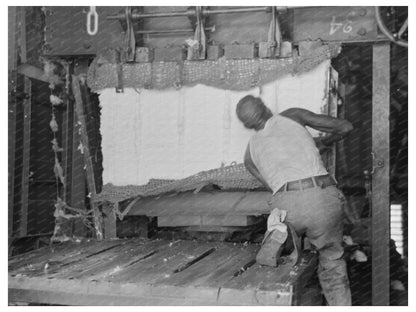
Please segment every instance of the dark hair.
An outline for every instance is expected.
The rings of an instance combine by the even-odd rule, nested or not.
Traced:
[[[236,110],[237,115],[241,120],[242,115],[241,117],[243,107],[248,104],[251,103],[257,106],[264,106],[264,104],[262,100],[258,97],[256,97],[252,95],[246,95],[237,103]]]
[[[252,96],[253,95],[247,95],[240,100],[237,104],[236,111],[237,116],[247,129],[251,129],[260,130],[264,125],[265,121],[267,121],[272,115],[271,111],[266,107],[261,98]]]
[[[245,107],[249,107],[247,106],[249,105],[254,108],[255,107],[257,111],[255,115],[259,117],[263,116],[266,111],[266,106],[263,102],[261,98],[250,95],[247,95],[241,99],[237,104],[236,111],[238,118],[240,119],[245,117],[244,114]]]

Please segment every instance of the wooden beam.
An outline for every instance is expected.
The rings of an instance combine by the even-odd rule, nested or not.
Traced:
[[[23,100],[23,112],[24,116],[23,123],[23,150],[22,173],[21,198],[20,228],[20,236],[27,236],[27,229],[29,186],[30,162],[30,140],[31,132],[30,134],[31,126],[31,82],[29,78],[25,76],[24,81],[24,93],[29,97]],[[20,26],[20,51],[21,53],[20,57],[22,62],[26,62],[27,58],[26,47],[26,23],[25,8],[21,7],[19,12]]]
[[[247,226],[252,225],[260,221],[261,217],[242,215],[235,215],[231,214],[229,215],[169,215],[159,216],[157,221],[159,227],[165,227],[188,226]]]
[[[374,157],[373,164],[372,187],[372,280],[372,305],[389,305],[389,291],[390,287],[389,268],[390,214],[389,177],[390,168],[389,163],[389,117],[390,95],[390,44],[373,45],[373,102],[372,135],[372,148]]]
[[[81,131],[81,139],[87,183],[90,198],[96,194],[96,187],[94,175],[94,171],[93,164],[90,153],[89,143],[84,105],[81,88],[81,82],[78,76],[72,75],[72,90],[74,95],[75,101],[75,108]],[[96,235],[98,240],[103,240],[102,220],[102,216],[97,204],[91,201],[91,207],[93,211],[94,226],[96,231]]]
[[[9,6],[8,9],[8,69],[11,70],[16,70],[17,58],[16,34],[17,32],[17,7],[13,6]]]
[[[74,108],[75,104],[72,100],[69,104],[71,108],[72,120],[72,133],[68,133],[72,136],[72,148],[70,157],[72,158],[71,166],[68,171],[70,174],[71,178],[69,182],[70,184],[70,194],[68,195],[71,206],[83,209],[86,209],[85,204],[86,192],[86,186],[83,156],[79,148],[81,141],[81,137],[79,133],[80,126],[77,122],[76,112]],[[74,236],[85,236],[86,232],[85,226],[81,220],[74,220]]]
[[[30,163],[30,151],[31,129],[31,100],[30,96],[31,92],[31,83],[30,79],[25,77],[24,88],[24,92],[29,95],[29,98],[23,101],[23,111],[24,115],[23,130],[23,157],[22,174],[21,197],[21,204],[20,227],[20,236],[27,236],[28,209],[29,185]]]
[[[107,239],[112,239],[117,238],[117,217],[115,212],[110,205],[104,205],[103,208],[104,218],[103,216],[104,234],[104,238]]]
[[[72,161],[71,157],[72,149],[72,141],[73,109],[73,105],[70,105],[70,101],[67,97],[64,102],[66,109],[62,113],[62,122],[61,145],[63,149],[61,159],[61,163],[64,173],[65,184],[63,186],[63,190],[62,195],[63,201],[68,203],[69,196],[71,191],[71,172],[70,168]],[[65,70],[69,73],[69,64],[65,64]]]
[[[12,95],[16,90],[17,80],[17,76],[15,71],[17,66],[17,48],[16,43],[17,21],[17,11],[16,7],[10,6],[8,8],[8,26],[9,30],[8,35],[8,84],[9,88],[8,93],[8,235],[9,237],[13,236],[13,214],[14,200],[15,174],[14,170],[15,166],[15,153],[16,131],[16,98]]]
[[[86,184],[83,155],[80,148],[81,138],[80,132],[81,127],[77,121],[77,113],[75,109],[75,103],[72,99],[69,103],[68,109],[72,115],[70,119],[72,123],[71,128],[71,132],[67,134],[73,136],[69,141],[71,142],[72,146],[70,158],[71,158],[71,167],[67,170],[71,178],[69,182],[70,186],[69,201],[72,207],[78,207],[76,208],[86,209],[85,205],[86,193]],[[72,75],[72,71],[77,75],[88,72],[88,62],[77,59],[73,67],[71,65],[71,70],[70,74]],[[81,220],[74,220],[74,236],[86,236],[87,229]]]
[[[374,7],[354,6],[328,6],[324,7],[317,7],[299,8],[294,10],[293,25],[293,41],[298,42],[304,40],[311,40],[334,41],[349,42],[359,40],[364,40],[371,41],[377,39],[377,26]]]
[[[47,76],[43,70],[37,67],[30,64],[25,63],[18,66],[17,71],[18,73],[30,78],[42,81],[48,83],[49,83],[49,80]]]

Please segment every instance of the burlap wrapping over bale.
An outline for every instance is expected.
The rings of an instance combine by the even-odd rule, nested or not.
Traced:
[[[225,166],[220,168],[207,171],[203,171],[186,178],[178,180],[158,180],[154,179],[150,180],[148,184],[139,186],[134,185],[122,186],[115,186],[111,184],[104,185],[101,193],[96,195],[93,199],[96,202],[107,202],[116,203],[121,201],[139,196],[141,197],[154,196],[175,192],[183,192],[192,190],[199,191],[202,187],[213,184],[224,190],[231,189],[237,189],[246,190],[258,188],[262,186],[260,182],[249,173],[243,164],[235,164],[237,165]]]
[[[275,80],[287,74],[298,74],[309,71],[324,61],[337,56],[340,52],[340,45],[336,44],[319,46],[305,56],[296,56],[291,58],[269,59],[254,59],[228,60],[224,58],[214,61],[159,62],[147,63],[122,63],[122,83],[124,87],[154,89],[178,88],[187,85],[202,84],[222,89],[235,90],[248,90]],[[119,85],[117,77],[117,66],[112,62],[110,57],[99,55],[92,63],[89,68],[87,82],[92,91],[96,92],[106,88],[113,88]]]

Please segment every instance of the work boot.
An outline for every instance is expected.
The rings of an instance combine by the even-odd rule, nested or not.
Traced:
[[[263,240],[262,245],[259,251],[256,256],[256,262],[262,265],[265,265],[275,267],[278,265],[278,260],[280,256],[283,249],[283,246],[288,236],[287,230],[286,232],[282,232],[276,229],[272,231],[266,231],[265,236]]]

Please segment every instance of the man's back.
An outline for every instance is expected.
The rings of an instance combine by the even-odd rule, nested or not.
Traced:
[[[327,174],[318,150],[313,139],[305,127],[290,118],[279,115],[275,115],[269,119],[263,129],[254,133],[249,142],[251,158],[261,174],[272,189],[274,194],[282,185],[289,181],[298,180],[314,176],[323,175]]]

